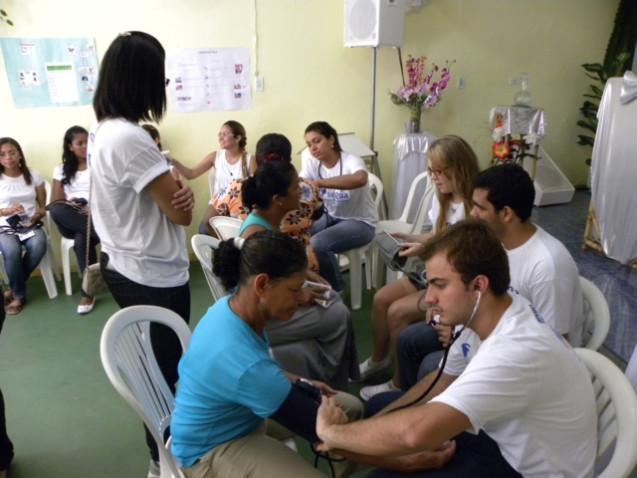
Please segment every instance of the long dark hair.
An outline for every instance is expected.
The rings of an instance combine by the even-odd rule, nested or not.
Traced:
[[[98,121],[108,118],[124,118],[134,123],[144,120],[159,122],[166,110],[165,57],[165,50],[156,38],[144,32],[130,31],[118,35],[108,48],[102,60],[97,87],[93,101],[93,107]]]
[[[229,290],[242,285],[252,276],[263,273],[274,279],[286,278],[307,268],[307,258],[304,245],[299,241],[284,234],[268,231],[260,231],[250,236],[246,239],[239,238],[237,242],[242,242],[241,249],[237,247],[234,239],[221,242],[218,249],[214,255],[212,264],[214,274],[219,277],[224,287]]]
[[[292,147],[290,142],[286,136],[276,133],[269,133],[262,136],[257,142],[255,156],[258,165],[271,161],[279,161],[281,160],[291,162],[291,157]]]
[[[88,133],[86,129],[80,126],[72,126],[65,132],[63,143],[62,166],[62,171],[63,175],[61,183],[66,185],[69,184],[74,177],[78,170],[79,164],[78,158],[76,156],[70,149],[72,143],[76,136],[81,134],[88,135]]]
[[[222,125],[228,127],[232,131],[233,137],[242,136],[238,143],[239,149],[243,152],[245,152],[245,148],[247,144],[247,140],[246,131],[242,124],[234,120],[228,120]]]
[[[242,183],[242,204],[251,211],[255,207],[263,210],[269,207],[275,195],[282,196],[286,196],[289,188],[297,176],[297,173],[294,167],[290,162],[282,161],[275,161],[271,162],[267,162],[257,168],[256,172],[253,176],[245,179]]]
[[[26,163],[26,159],[21,147],[18,142],[14,139],[10,137],[2,137],[0,140],[0,147],[5,144],[9,144],[15,147],[18,152],[20,157],[19,162],[19,167],[22,173],[24,180],[27,185],[31,185],[32,181],[32,176],[28,167]],[[4,168],[0,163],[0,176],[5,173]]]
[[[328,139],[330,138],[334,138],[334,148],[333,148],[336,153],[342,153],[342,148],[339,142],[338,135],[337,131],[326,121],[316,121],[307,126],[305,130],[305,134],[311,132],[315,132],[323,136]]]

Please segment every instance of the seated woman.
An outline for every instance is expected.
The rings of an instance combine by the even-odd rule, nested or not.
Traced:
[[[284,353],[278,347],[275,351],[278,360],[289,370],[314,378],[319,378],[338,388],[345,388],[349,378],[357,378],[356,352],[352,325],[349,310],[319,275],[306,269],[306,278],[316,282],[316,287],[307,287],[300,292],[301,307],[290,321],[274,316],[267,322],[266,327],[271,344],[277,346],[288,344],[293,348],[292,353]],[[299,209],[299,179],[293,165],[285,161],[267,162],[258,168],[255,175],[245,180],[242,186],[243,203],[252,205],[250,213],[241,225],[240,236],[246,238],[260,231],[278,231],[282,220],[288,211]],[[325,293],[328,300],[320,306],[315,302],[326,300]]]
[[[245,178],[253,173],[257,166],[250,155],[246,151],[247,138],[245,128],[237,121],[229,120],[223,124],[218,134],[219,150],[211,152],[202,159],[198,164],[190,168],[173,158],[172,163],[182,176],[190,180],[195,179],[210,169],[211,204],[215,197],[224,194],[230,183],[234,180]],[[200,232],[210,234],[208,219],[218,214],[214,208],[208,207],[201,222]]]
[[[479,171],[477,157],[468,143],[458,136],[449,135],[440,138],[433,143],[428,151],[428,172],[434,184],[436,192],[429,214],[434,233],[443,230],[450,225],[464,219],[471,206],[473,182]],[[380,370],[391,365],[391,352],[401,331],[410,324],[425,318],[425,310],[421,302],[423,295],[418,284],[407,276],[381,288],[374,296],[372,310],[373,351],[371,356],[360,364],[361,379],[365,380]],[[424,243],[431,234],[408,235],[396,234],[399,238],[409,242],[401,255],[417,256]],[[375,394],[401,387],[400,376],[396,373],[393,379],[380,385],[363,387],[360,395],[366,400]],[[431,347],[440,347],[436,330],[431,327]]]
[[[216,302],[196,326],[189,346],[179,364],[179,382],[171,422],[172,452],[186,477],[208,478],[217,477],[315,477],[324,476],[283,444],[265,435],[265,419],[270,418],[311,442],[316,443],[315,424],[320,395],[335,395],[335,391],[323,382],[304,379],[281,369],[268,353],[267,321],[274,317],[284,322],[292,320],[302,298],[307,262],[302,244],[284,235],[270,232],[257,232],[244,240],[240,238],[222,242],[213,260],[213,271],[232,294]],[[357,418],[361,411],[360,403],[353,397],[338,393],[337,400],[350,412],[350,418]]]
[[[44,181],[38,172],[29,170],[24,154],[18,142],[11,137],[0,138],[0,251],[3,255],[6,272],[9,278],[10,288],[4,294],[7,315],[15,315],[21,312],[26,300],[26,281],[45,255],[47,246],[47,238],[40,221],[44,216],[45,190]]]
[[[52,201],[47,207],[62,236],[74,240],[74,250],[80,271],[82,275],[86,266],[92,264],[97,261],[96,246],[99,242],[99,238],[91,225],[90,238],[87,251],[87,228],[88,224],[90,179],[86,158],[88,133],[83,127],[73,126],[66,131],[63,142],[62,164],[55,167],[53,174]],[[77,310],[77,314],[88,314],[94,309],[94,298],[90,296],[81,289],[81,298]]]
[[[312,183],[300,178],[299,185],[300,193],[299,208],[287,212],[283,217],[279,226],[281,232],[301,241],[305,244],[310,268],[313,272],[318,272],[318,263],[310,243],[310,229],[314,221],[322,212],[322,202],[319,195],[319,190]],[[291,163],[292,146],[290,142],[284,135],[276,133],[268,133],[260,138],[257,143],[255,156],[257,167],[269,162],[280,161]],[[223,195],[216,196],[213,200],[211,206],[220,215],[238,218],[244,220],[251,211],[243,204],[241,192],[243,179],[233,181]],[[315,278],[311,280],[319,280]]]
[[[344,152],[339,143],[336,130],[326,122],[320,121],[309,124],[305,131],[305,140],[312,157],[304,166],[300,176],[309,180],[320,190],[327,212],[311,226],[311,243],[319,263],[320,274],[339,292],[344,288],[336,254],[364,246],[373,240],[377,218],[377,213],[367,184],[368,174],[362,159]]]
[[[171,156],[169,151],[164,151],[161,141],[161,137],[158,128],[151,124],[146,123],[140,126],[146,131],[147,131],[170,166],[170,170],[171,174],[176,181],[181,181],[181,176],[178,169],[173,165],[175,159]]]

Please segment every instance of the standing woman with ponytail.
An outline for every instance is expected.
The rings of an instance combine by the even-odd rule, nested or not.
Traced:
[[[174,311],[188,323],[190,315],[189,267],[184,226],[190,225],[194,203],[192,190],[181,186],[170,173],[169,166],[150,136],[138,123],[142,120],[160,121],[166,109],[165,74],[165,51],[157,39],[146,33],[133,31],[120,34],[110,45],[103,58],[93,105],[98,122],[89,135],[88,156],[92,182],[91,212],[95,229],[102,242],[101,273],[120,308],[136,305],[157,305]],[[151,339],[155,356],[166,381],[173,390],[177,379],[177,364],[182,353],[178,338],[168,327],[156,324],[151,326]],[[158,455],[154,439],[147,432],[147,441],[151,454],[148,478],[159,477]]]
[[[301,292],[300,308],[291,320],[283,320],[275,315],[267,321],[266,328],[272,346],[288,344],[298,346],[295,350],[275,351],[278,360],[287,369],[303,375],[322,380],[337,388],[345,388],[349,378],[357,378],[357,356],[349,311],[334,291],[329,291],[330,303],[324,307],[316,304],[316,299],[321,299],[329,287],[326,281],[308,269],[305,273],[307,279],[320,283],[324,288],[304,288]],[[242,185],[242,202],[252,210],[240,227],[240,237],[247,238],[256,233],[266,231],[278,231],[283,218],[290,211],[299,209],[299,178],[292,164],[285,161],[266,162],[257,169],[255,175],[245,180]]]
[[[87,230],[89,209],[88,205],[90,184],[90,178],[86,160],[88,133],[82,126],[73,126],[66,131],[63,142],[62,164],[57,166],[53,171],[52,203],[48,205],[48,209],[62,236],[74,240],[73,246],[80,272],[82,275],[86,266],[97,262],[96,246],[99,242],[99,238],[95,232],[94,227],[91,227],[88,254],[88,264],[86,264],[87,252]],[[88,314],[94,309],[94,298],[81,291],[81,298],[77,310],[77,314]]]

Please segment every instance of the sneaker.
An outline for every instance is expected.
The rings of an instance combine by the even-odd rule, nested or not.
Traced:
[[[360,381],[365,381],[371,376],[387,368],[391,367],[391,358],[388,356],[382,360],[378,362],[373,362],[370,356],[364,361],[359,364]]]
[[[149,465],[147,478],[160,478],[160,468],[159,463],[155,461],[152,459],[149,460]]]
[[[399,390],[399,388],[393,383],[393,379],[391,379],[384,383],[378,385],[366,386],[360,389],[360,394],[361,398],[365,401],[367,401],[374,396],[380,393]]]

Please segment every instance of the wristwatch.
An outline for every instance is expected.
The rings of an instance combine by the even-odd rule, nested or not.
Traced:
[[[314,387],[314,385],[311,380],[301,377],[299,377],[296,382],[298,383],[299,382],[304,383],[313,387]]]

